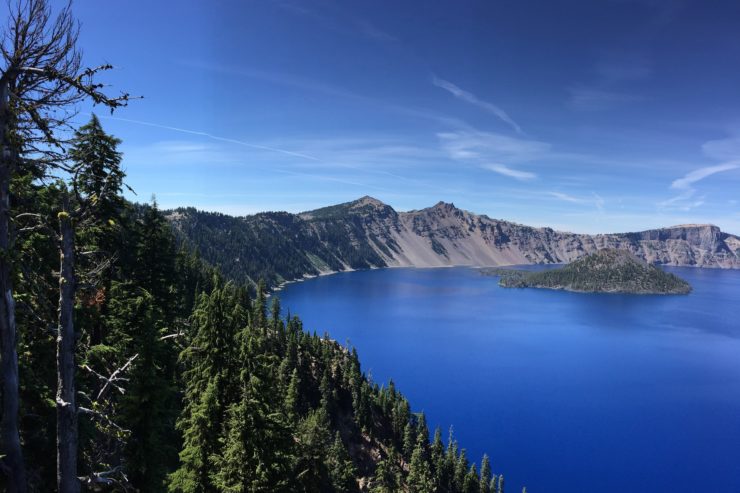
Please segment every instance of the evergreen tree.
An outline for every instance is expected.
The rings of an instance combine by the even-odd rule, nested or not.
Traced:
[[[215,376],[207,382],[203,391],[196,396],[192,396],[187,411],[187,416],[180,421],[180,425],[183,435],[183,447],[180,453],[180,467],[170,476],[169,491],[175,493],[209,493],[215,491],[212,479],[212,474],[216,469],[214,462],[218,449],[218,443],[217,439],[222,419],[221,408],[218,401],[219,377]]]
[[[491,470],[489,457],[484,453],[481,463],[479,493],[491,493],[490,485],[491,479]]]
[[[227,286],[215,288],[210,295],[201,295],[192,317],[192,343],[181,353],[181,359],[187,368],[183,375],[185,383],[184,408],[177,427],[183,432],[183,448],[180,454],[180,467],[171,475],[170,491],[187,493],[206,492],[212,489],[212,475],[216,468],[213,464],[220,452],[219,434],[224,426],[227,402],[227,390],[233,381],[232,366],[233,358],[232,353],[235,343],[234,334],[245,325],[245,317],[232,318],[234,307],[231,288]]]
[[[480,480],[475,464],[472,464],[468,472],[465,476],[462,489],[463,493],[478,493]]]
[[[430,447],[430,459],[434,473],[435,483],[438,489],[448,484],[447,472],[445,466],[445,457],[444,444],[442,443],[441,430],[438,426],[435,430],[433,441]]]
[[[351,492],[357,490],[357,480],[356,482],[357,471],[341,439],[339,432],[337,431],[332,445],[329,450],[327,458],[327,466],[332,487],[337,492]]]
[[[454,471],[454,483],[456,488],[460,491],[464,491],[465,479],[468,472],[468,462],[465,449],[462,449],[456,461]]]
[[[423,443],[419,441],[412,454],[409,469],[409,473],[407,481],[408,489],[409,493],[426,493],[434,490],[434,481],[429,462],[424,457],[425,453]]]
[[[417,441],[417,436],[416,429],[413,422],[410,419],[406,424],[403,435],[403,452],[404,458],[409,462],[416,447]]]
[[[295,476],[298,480],[297,491],[311,492],[324,491],[330,483],[328,470],[325,461],[330,441],[329,422],[324,410],[320,408],[309,413],[299,424],[297,430],[298,449],[295,467]]]
[[[371,485],[371,493],[395,493],[399,491],[401,481],[400,480],[401,472],[396,459],[397,454],[395,450],[391,449],[387,457],[378,463]]]

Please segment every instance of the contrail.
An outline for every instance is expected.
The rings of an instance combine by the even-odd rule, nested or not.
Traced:
[[[215,140],[244,146],[256,149],[265,150],[310,160],[317,161],[322,161],[319,158],[305,154],[267,146],[254,144],[238,140],[218,136],[205,132],[192,130],[176,127],[143,121],[124,118],[108,116],[99,116],[102,118],[153,127],[189,134],[201,136]]]

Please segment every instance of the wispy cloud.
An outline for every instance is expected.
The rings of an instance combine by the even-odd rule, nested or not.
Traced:
[[[575,84],[568,88],[569,97],[568,102],[571,108],[580,111],[600,111],[609,109],[643,100],[644,96],[635,93],[631,84],[652,77],[652,65],[649,58],[642,53],[617,51],[604,54],[595,64],[593,70],[594,77],[588,83]]]
[[[723,161],[731,161],[740,159],[740,136],[734,136],[726,138],[708,141],[702,145],[702,150],[704,154],[712,158]]]
[[[480,167],[500,174],[506,176],[517,179],[517,180],[526,181],[532,180],[537,178],[537,174],[530,172],[522,171],[510,168],[504,165],[498,164],[485,164]]]
[[[362,33],[369,38],[381,42],[398,42],[398,38],[395,36],[383,30],[366,20],[356,19],[355,23]]]
[[[685,211],[683,212],[689,211],[694,208],[702,206],[705,202],[705,197],[695,197],[696,193],[695,189],[689,188],[678,195],[657,203],[659,209],[670,210]]]
[[[179,61],[181,65],[210,72],[245,77],[287,87],[329,96],[334,104],[336,97],[362,104],[371,110],[388,112],[408,117],[436,122],[449,127],[460,128],[471,128],[468,124],[457,118],[451,117],[428,109],[405,106],[366,96],[338,86],[321,81],[292,74],[279,72],[267,71],[253,68],[219,64],[209,62],[188,60],[189,61]]]
[[[582,111],[594,111],[605,110],[628,103],[639,101],[644,98],[637,95],[586,86],[574,86],[569,89],[569,102],[572,108]]]
[[[482,160],[482,164],[493,161],[506,163],[519,162],[529,162],[548,156],[551,151],[551,144],[531,139],[515,138],[496,133],[470,130],[461,130],[453,132],[442,132],[437,134],[443,148],[451,158],[461,160]]]
[[[480,99],[471,93],[446,80],[433,76],[432,81],[433,85],[447,91],[457,98],[468,103],[476,106],[494,115],[509,126],[519,134],[523,134],[521,127],[502,109],[498,106],[492,103]]]
[[[674,189],[685,190],[690,189],[693,184],[708,177],[718,173],[735,169],[740,168],[740,162],[731,162],[718,165],[705,167],[697,169],[687,174],[683,177],[675,180],[671,183],[671,188]]]
[[[648,57],[640,53],[613,52],[603,56],[595,65],[595,71],[599,78],[601,84],[610,84],[642,80],[649,78],[653,72],[652,64]]]
[[[316,24],[328,30],[348,36],[355,36],[359,34],[373,41],[384,43],[398,42],[398,38],[376,26],[368,20],[355,16],[348,10],[341,9],[341,2],[333,4],[325,4],[322,9],[319,2],[312,3],[310,9],[306,6],[310,2],[286,1],[282,0],[275,2],[277,6],[294,15],[299,15],[311,20]]]
[[[705,204],[705,196],[701,196],[697,197],[696,183],[716,174],[740,168],[740,161],[733,161],[712,166],[708,166],[696,169],[688,173],[682,177],[674,180],[670,185],[670,189],[679,191],[681,192],[677,195],[662,201],[657,204],[659,209],[686,211],[699,207]]]
[[[605,200],[599,195],[593,192],[591,197],[577,197],[569,194],[553,191],[551,191],[546,194],[561,201],[576,204],[595,206],[599,211],[603,211]]]
[[[268,151],[305,159],[317,161],[320,160],[317,157],[284,149],[261,145],[230,138],[219,136],[205,132],[187,129],[151,122],[110,116],[99,116],[102,118],[163,129],[186,134],[195,135],[218,141],[234,144],[260,150]]]

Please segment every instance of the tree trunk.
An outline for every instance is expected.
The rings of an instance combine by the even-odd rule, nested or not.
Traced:
[[[12,287],[12,266],[10,208],[10,185],[14,161],[14,153],[10,146],[8,133],[9,117],[9,90],[7,80],[1,80],[0,85],[0,376],[2,391],[2,421],[0,425],[0,455],[4,455],[0,469],[8,477],[7,487],[8,493],[25,493],[27,489],[25,473],[19,434],[19,389],[17,339],[17,333],[15,319],[15,306]]]
[[[80,483],[77,477],[78,418],[75,392],[75,334],[73,313],[75,300],[76,282],[74,270],[74,231],[71,218],[68,212],[68,199],[65,198],[65,211],[59,213],[60,242],[59,319],[57,338],[57,393],[56,398],[57,420],[57,480],[59,493],[80,492]]]

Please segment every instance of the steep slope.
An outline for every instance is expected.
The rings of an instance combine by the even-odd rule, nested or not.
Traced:
[[[167,216],[181,240],[196,246],[205,260],[221,267],[225,274],[240,281],[263,278],[272,286],[290,280],[342,270],[394,266],[430,267],[456,265],[487,266],[541,263],[567,263],[599,250],[609,248],[626,250],[649,263],[678,266],[740,268],[740,238],[723,232],[714,225],[685,225],[633,233],[590,235],[562,232],[547,228],[535,228],[471,213],[444,201],[426,209],[400,212],[372,197],[364,197],[355,201],[297,214],[269,212],[239,218],[189,209],[170,211]]]
[[[624,250],[610,249],[603,249],[574,261],[566,266],[553,270],[534,272],[501,269],[483,270],[484,274],[500,276],[499,284],[504,287],[522,288],[526,287],[554,289],[582,292],[649,294],[687,294],[691,292],[691,286],[685,281],[672,273],[668,273]]]

